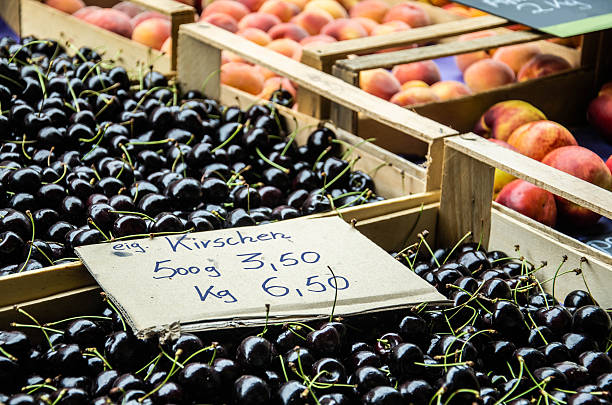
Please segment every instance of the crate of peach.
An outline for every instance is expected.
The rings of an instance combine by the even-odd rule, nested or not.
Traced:
[[[129,1],[107,0],[11,0],[1,7],[6,7],[7,18],[18,18],[18,22],[8,20],[21,37],[31,36],[53,39],[69,45],[73,52],[84,46],[95,50],[109,60],[115,61],[126,67],[132,76],[137,77],[139,73],[152,68],[165,74],[170,74],[175,71],[176,65],[175,51],[179,24],[194,22],[196,10],[192,7],[179,1],[167,0],[139,0]]]

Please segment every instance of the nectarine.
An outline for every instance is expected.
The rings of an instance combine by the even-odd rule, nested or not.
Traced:
[[[537,45],[530,43],[523,43],[525,44],[520,44],[502,47],[498,48],[494,53],[493,58],[508,65],[517,75],[521,68],[521,67],[535,56],[542,53]]]
[[[546,120],[546,116],[538,109],[529,103],[521,100],[507,100],[493,105],[481,116],[473,131],[478,134],[486,138],[490,137],[505,141],[509,138],[513,131],[522,125],[534,121]]]
[[[496,199],[496,202],[512,209],[526,216],[551,227],[556,224],[557,212],[557,208],[553,194],[521,179],[517,179],[512,181],[503,187]]]
[[[577,145],[575,138],[566,128],[556,122],[544,120],[525,123],[513,131],[507,141],[511,145],[513,146],[521,153],[536,160],[541,160],[549,153],[555,149],[566,146],[573,145]]]
[[[426,103],[439,101],[439,100],[435,93],[428,87],[413,86],[400,91],[391,97],[390,102],[399,105],[403,107],[409,107]]]
[[[524,81],[549,75],[571,69],[571,64],[565,59],[559,56],[550,54],[537,54],[522,66],[517,76],[518,81]]]
[[[82,0],[45,0],[45,4],[49,6],[57,9],[69,14],[72,14],[86,6]],[[8,0],[6,1],[10,1],[12,0]]]
[[[385,15],[389,9],[389,5],[385,1],[379,0],[363,0],[353,6],[349,11],[350,17],[365,17],[370,19],[378,23],[382,22]]]
[[[604,93],[594,99],[593,99],[589,105],[587,113],[587,117],[592,126],[609,142],[612,142],[612,93]]]
[[[308,32],[301,27],[293,23],[282,23],[273,27],[268,31],[268,35],[272,38],[272,40],[276,39],[285,38],[291,39],[297,42],[301,41],[305,38],[309,36]]]
[[[243,29],[251,27],[259,29],[266,32],[270,30],[274,26],[281,23],[281,20],[276,16],[271,14],[256,12],[248,15],[242,18],[238,24],[238,29]]]
[[[132,23],[127,15],[122,12],[112,9],[105,9],[101,9],[95,10],[84,17],[84,20],[99,27],[103,28],[128,38],[131,38],[133,29]]]
[[[200,21],[206,22],[233,33],[236,33],[238,30],[238,24],[236,20],[228,14],[218,13],[212,13],[202,17]]]
[[[245,16],[251,12],[246,6],[241,3],[237,1],[231,0],[217,0],[207,5],[205,9],[204,9],[200,19],[214,13],[220,13],[229,15],[233,18],[238,22]]]
[[[396,20],[403,21],[411,27],[414,28],[425,26],[431,24],[431,20],[428,14],[418,5],[409,3],[400,3],[390,8],[385,15],[382,22],[386,22]]]
[[[441,101],[445,101],[462,97],[472,94],[472,91],[464,84],[460,82],[451,80],[446,80],[435,83],[431,86],[431,90],[436,94]]]
[[[304,29],[311,35],[317,35],[325,25],[331,22],[334,18],[327,11],[323,10],[314,9],[312,10],[304,11],[293,17],[291,21]]]
[[[338,41],[361,38],[368,36],[367,32],[360,23],[357,22],[350,19],[342,18],[333,21],[325,25],[321,30],[321,34],[332,36]]]
[[[397,65],[393,67],[392,72],[399,82],[403,84],[404,82],[412,80],[420,80],[430,85],[441,80],[440,72],[438,66],[431,60],[417,62]]]
[[[492,59],[484,59],[471,64],[464,73],[464,78],[465,82],[470,89],[475,92],[480,92],[492,89],[511,83],[515,81],[515,75],[511,68],[505,64]]]

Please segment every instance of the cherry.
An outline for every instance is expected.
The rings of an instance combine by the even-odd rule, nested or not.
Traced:
[[[552,342],[544,347],[543,352],[545,356],[548,363],[552,364],[562,362],[570,359],[571,355],[567,347],[563,344],[559,342]]]
[[[213,367],[219,376],[221,385],[225,388],[232,386],[235,381],[241,376],[242,370],[240,366],[233,360],[225,358],[216,358],[213,363]]]
[[[270,400],[270,391],[268,386],[261,378],[251,375],[243,375],[242,377],[238,378],[234,384],[234,399],[237,403],[247,405],[266,405]]]
[[[317,330],[311,332],[307,335],[306,340],[307,346],[317,353],[323,356],[328,355],[333,355],[337,353],[340,347],[340,335],[335,327],[331,325],[324,325]]]
[[[586,368],[575,363],[570,361],[563,361],[565,362],[555,363],[554,367],[564,375],[566,379],[566,383],[569,387],[574,388],[586,384],[590,380],[589,372]]]
[[[389,368],[394,375],[400,377],[413,376],[420,372],[420,367],[417,367],[414,363],[423,361],[423,353],[419,347],[410,343],[401,343],[392,348],[389,358]]]
[[[351,403],[351,402],[347,396],[341,393],[329,393],[331,394],[326,394],[319,397],[319,403],[322,405],[347,405]]]
[[[434,393],[434,391],[430,384],[424,380],[420,380],[409,380],[405,382],[399,386],[399,390],[404,400],[408,403],[412,403],[416,404],[427,403]]]
[[[596,340],[603,339],[608,337],[612,328],[612,322],[607,312],[600,307],[593,305],[586,305],[576,310],[573,316],[572,327],[572,331],[586,334]]]
[[[589,305],[596,305],[596,304],[591,296],[588,292],[581,290],[574,290],[565,297],[564,304],[565,307],[571,307],[578,308]]]
[[[347,383],[356,385],[356,390],[361,396],[375,387],[389,385],[389,381],[386,375],[380,370],[376,368],[367,366],[357,369],[349,378]]]
[[[251,369],[261,369],[267,367],[272,361],[274,354],[274,350],[272,345],[266,338],[254,336],[249,336],[243,340],[238,347],[236,353],[236,360],[244,367]]]
[[[315,359],[311,351],[307,348],[297,346],[285,353],[283,357],[283,361],[287,364],[288,368],[295,367],[301,373],[305,373],[309,371],[312,367],[315,361]]]
[[[612,372],[612,361],[606,353],[593,351],[588,351],[581,354],[578,359],[580,364],[586,368],[591,377],[595,378],[605,373]]]
[[[572,324],[572,316],[567,309],[558,305],[548,308],[540,308],[536,313],[535,318],[538,325],[547,326],[550,331],[553,332],[556,337],[559,337],[571,330]]]
[[[104,343],[104,349],[108,362],[115,367],[123,369],[129,368],[136,355],[136,350],[133,339],[130,335],[123,331],[118,331],[107,336]]]

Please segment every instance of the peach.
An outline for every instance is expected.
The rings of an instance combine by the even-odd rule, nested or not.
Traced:
[[[221,83],[234,87],[251,94],[257,95],[263,90],[264,78],[253,66],[244,63],[236,62],[230,62],[221,66]]]
[[[390,8],[385,15],[382,22],[386,22],[396,20],[403,21],[411,27],[414,28],[432,24],[429,15],[418,5],[407,3],[400,3]]]
[[[111,9],[99,9],[92,12],[83,18],[84,20],[97,26],[128,38],[131,38],[133,29],[131,21],[127,15],[119,11]]]
[[[421,80],[410,80],[401,84],[401,89],[404,90],[411,87],[429,87],[429,85],[423,81]]]
[[[357,22],[350,19],[342,18],[333,21],[324,26],[321,30],[321,34],[332,36],[338,41],[361,38],[368,36],[367,32],[362,25]]]
[[[610,142],[612,142],[612,93],[605,93],[593,99],[589,105],[587,113],[587,117],[592,126],[596,128],[599,133]]]
[[[148,19],[157,18],[168,19],[169,21],[169,17],[165,15],[155,11],[144,11],[131,19],[131,24],[132,22],[133,27],[137,27],[139,24]]]
[[[238,28],[241,29],[249,28],[250,27],[259,29],[266,32],[270,30],[274,26],[281,23],[281,20],[276,16],[271,14],[256,12],[248,15],[242,18],[238,24]]]
[[[457,67],[463,72],[472,64],[480,60],[485,59],[490,57],[486,51],[477,51],[475,52],[467,53],[458,55],[454,57]],[[494,31],[486,30],[484,31],[479,31],[466,34],[459,36],[458,41],[465,41],[495,35],[497,34]]]
[[[326,44],[337,42],[336,39],[328,35],[318,34],[320,35],[314,35],[306,38],[299,42],[304,47],[309,46],[313,47]]]
[[[296,95],[296,90],[291,81],[286,78],[282,78],[277,76],[278,77],[272,77],[266,80],[265,80],[262,92],[258,94],[258,97],[264,99],[269,100],[272,94],[273,93],[281,88],[287,90],[295,99]]]
[[[295,5],[300,11],[303,10],[306,5],[309,1],[310,0],[285,0]]]
[[[391,97],[390,102],[399,105],[403,107],[408,107],[416,105],[439,101],[439,100],[435,93],[428,87],[413,86],[415,87],[410,87],[397,93]]]
[[[269,36],[273,39],[287,38],[299,42],[305,38],[309,36],[308,32],[301,27],[293,23],[282,23],[271,28],[268,32]]]
[[[353,17],[352,20],[356,21],[362,25],[369,35],[371,35],[373,30],[379,25],[378,23],[373,20],[370,19],[365,17]]]
[[[401,83],[412,80],[420,80],[430,85],[441,80],[440,72],[436,64],[430,60],[397,65],[393,67],[392,72],[399,81]]]
[[[145,21],[140,24],[133,30],[132,37],[133,40],[148,46],[152,48],[160,50],[165,41],[171,36],[171,23],[165,19],[153,18]]]
[[[569,62],[560,56],[549,54],[540,54],[536,55],[523,65],[519,72],[517,77],[518,81],[524,81],[553,74],[570,69],[572,67]]]
[[[347,18],[348,14],[345,8],[341,4],[334,0],[312,0],[305,6],[304,10],[306,11],[315,9],[319,9],[327,11],[334,19]]]
[[[234,18],[227,14],[217,13],[213,13],[206,16],[203,16],[200,21],[206,22],[234,33],[238,31],[238,24]]]
[[[80,9],[73,14],[73,16],[84,20],[92,13],[97,10],[101,10],[101,7],[97,6],[88,6],[81,9]]]
[[[291,39],[286,38],[282,38],[271,41],[266,47],[277,52],[282,54],[290,58],[293,58],[298,60],[301,56],[301,45],[297,42]]]
[[[245,28],[245,29],[238,31],[237,34],[259,45],[265,46],[271,42],[272,40],[266,32],[256,28]]]
[[[535,56],[541,53],[539,47],[531,43],[527,43],[523,44],[520,44],[502,47],[498,48],[493,55],[493,59],[497,60],[506,64],[513,70],[515,74],[518,74],[522,66]]]
[[[442,8],[449,12],[459,16],[467,18],[471,18],[472,16],[471,12],[470,12],[469,8],[466,7],[458,4],[452,3],[450,4],[444,5]]]
[[[357,4],[358,4],[360,0],[339,0],[340,4],[347,10],[349,10]]]
[[[200,19],[214,13],[220,13],[230,15],[234,20],[239,21],[245,16],[250,13],[250,10],[243,4],[237,1],[231,0],[218,0],[211,3],[204,9]]]
[[[472,91],[463,83],[457,81],[449,80],[436,82],[431,86],[431,90],[436,94],[441,101],[445,101],[449,100],[463,97],[472,94]]]
[[[612,82],[608,82],[604,84],[599,91],[598,96],[601,96],[605,94],[612,95]]]
[[[245,60],[233,52],[227,50],[223,50],[222,53],[222,59],[223,63],[236,62],[248,63]]]
[[[516,177],[508,173],[503,171],[496,168],[494,176],[494,198],[496,198],[499,193],[505,185],[516,179]],[[490,139],[488,140],[503,147],[514,151],[518,152],[514,147],[503,141],[496,139]]]
[[[172,38],[170,37],[168,37],[164,43],[162,45],[160,51],[168,55],[171,55],[172,53]]]
[[[85,5],[82,0],[45,0],[45,4],[49,6],[57,9],[69,14],[73,14],[79,10],[85,7]]]
[[[292,3],[287,2],[283,0],[266,0],[261,6],[258,10],[258,12],[261,12],[274,15],[278,17],[282,22],[287,22],[301,11]]]
[[[112,8],[122,12],[126,14],[131,18],[132,18],[146,10],[140,6],[129,1],[122,1],[119,3],[115,4]]]
[[[378,23],[382,22],[383,19],[389,9],[389,5],[385,1],[379,0],[363,0],[356,4],[350,8],[349,13],[350,17],[363,17],[368,18]]]
[[[511,68],[504,63],[491,59],[483,59],[469,66],[464,73],[464,79],[466,84],[472,91],[477,92],[485,91],[511,83],[515,81],[515,75]]]
[[[524,215],[548,226],[555,226],[557,217],[557,208],[554,195],[549,192],[521,179],[517,179],[507,184],[500,192],[495,201]]]
[[[398,80],[388,71],[381,68],[376,69],[361,71],[359,82],[360,88],[369,93],[388,100],[395,94],[401,91],[401,86]]]
[[[610,170],[599,156],[588,149],[578,146],[565,146],[554,150],[544,157],[542,162],[555,168],[605,189],[612,191],[612,174]],[[599,220],[600,215],[577,205],[559,196],[555,196],[560,216],[570,224],[577,227],[585,227],[593,225]]]
[[[494,138],[506,142],[515,129],[529,122],[545,120],[546,118],[543,112],[527,102],[520,100],[507,100],[493,105],[481,116],[473,131],[478,134],[486,138]]]
[[[246,6],[247,8],[253,12],[257,11],[264,2],[266,0],[236,0]]]
[[[370,30],[370,35],[374,36],[381,35],[389,34],[394,32],[398,32],[410,30],[411,28],[409,25],[401,21],[390,21],[383,24],[378,25]]]
[[[254,68],[263,76],[264,80],[264,82],[269,79],[275,77],[277,77],[276,73],[264,67],[259,65],[255,65]]]
[[[566,128],[556,122],[545,120],[540,120],[527,123],[522,125],[513,131],[507,141],[510,145],[515,147],[520,153],[536,160],[541,160],[550,152],[560,147],[573,145],[577,145],[575,138]]]
[[[304,11],[295,16],[291,21],[304,29],[311,35],[317,35],[325,25],[329,23],[335,19],[327,11],[315,9],[313,10]]]

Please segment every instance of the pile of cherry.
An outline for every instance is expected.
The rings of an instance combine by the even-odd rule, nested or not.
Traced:
[[[75,260],[72,247],[130,237],[260,224],[379,200],[370,175],[352,169],[352,163],[342,158],[339,143],[332,130],[322,126],[313,130],[306,145],[298,146],[286,129],[286,123],[272,106],[255,105],[245,110],[234,107],[224,107],[194,91],[187,92],[179,99],[177,89],[160,73],[148,72],[133,86],[124,68],[109,66],[94,50],[83,48],[70,57],[57,42],[26,38],[19,44],[7,38],[0,39],[0,225],[0,276]],[[282,91],[272,96],[280,103],[290,102]]]
[[[611,319],[586,291],[578,290],[568,294],[562,304],[541,290],[533,275],[538,270],[524,260],[515,260],[498,251],[486,252],[470,242],[451,250],[440,249],[430,254],[396,255],[454,301],[454,306],[417,306],[409,309],[305,323],[271,324],[257,330],[214,331],[196,335],[187,333],[162,343],[155,336],[137,340],[110,303],[99,314],[42,324],[21,308],[20,319],[32,319],[26,324],[13,324],[14,330],[0,333],[0,404],[170,404],[309,405],[492,404],[526,405],[531,404],[609,404],[612,399],[612,361],[609,356]],[[23,332],[41,340],[33,345]]]

